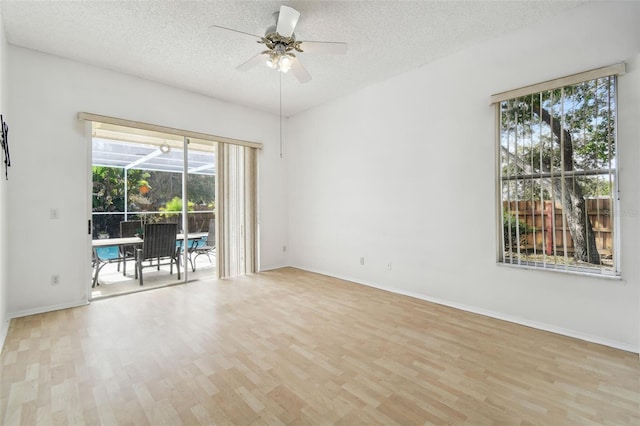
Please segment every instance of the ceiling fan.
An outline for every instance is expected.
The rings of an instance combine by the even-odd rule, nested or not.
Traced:
[[[281,72],[286,73],[290,70],[301,83],[308,83],[312,78],[293,52],[338,54],[345,54],[347,50],[347,44],[343,42],[297,41],[294,32],[301,13],[290,7],[282,5],[277,13],[277,24],[266,29],[265,36],[261,36],[217,25],[211,25],[213,27],[245,34],[257,38],[257,42],[265,45],[268,48],[237,67],[238,70],[245,71],[250,69],[262,62],[271,68]]]

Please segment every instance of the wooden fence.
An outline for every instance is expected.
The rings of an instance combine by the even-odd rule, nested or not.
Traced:
[[[510,213],[526,224],[528,229],[534,229],[521,236],[520,250],[544,252],[549,255],[556,253],[564,253],[563,231],[565,237],[567,252],[572,255],[574,246],[566,220],[563,228],[563,213],[561,204],[553,201],[512,201],[503,203],[504,213]],[[612,220],[611,199],[586,199],[587,213],[595,235],[597,248],[601,256],[610,256],[612,252]]]

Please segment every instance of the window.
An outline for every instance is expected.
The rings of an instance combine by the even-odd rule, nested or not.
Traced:
[[[559,80],[560,86],[549,83],[541,90],[499,95],[498,105],[498,153],[499,242],[498,259],[501,263],[549,269],[610,275],[619,275],[617,241],[618,231],[616,216],[617,207],[616,114],[616,75],[605,74],[582,82],[578,77]]]

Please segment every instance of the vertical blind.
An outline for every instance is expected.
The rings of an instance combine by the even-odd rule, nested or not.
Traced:
[[[257,179],[256,148],[225,144],[220,144],[217,159],[217,170],[216,191],[218,195],[217,208],[217,215],[219,230],[217,234],[217,274],[221,278],[257,272],[257,193],[256,189]]]

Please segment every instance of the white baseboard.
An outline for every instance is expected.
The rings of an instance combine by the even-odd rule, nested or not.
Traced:
[[[258,272],[273,270],[280,269],[288,267],[290,267],[291,266],[286,264],[282,264],[280,265],[275,265],[261,266],[260,271]]]
[[[634,347],[626,342],[622,342],[588,334],[573,330],[564,328],[549,324],[534,321],[477,307],[432,297],[422,294],[395,288],[386,287],[376,283],[366,281],[351,277],[303,267],[293,266],[300,269],[352,282],[374,288],[419,299],[445,306],[505,321],[553,333],[630,352],[635,353],[640,353],[640,348]]]
[[[24,310],[15,312],[8,315],[10,319],[39,314],[54,311],[71,308],[88,305],[89,301],[83,300],[82,301],[72,302],[56,305],[52,305],[44,307],[37,308]]]

